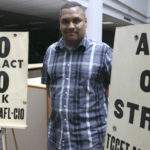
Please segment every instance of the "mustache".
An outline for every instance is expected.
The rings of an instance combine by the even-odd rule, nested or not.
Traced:
[[[68,30],[66,30],[65,33],[77,33],[79,31],[72,29]]]
[[[79,33],[76,31],[70,31],[68,32],[64,32],[69,34],[70,33]]]

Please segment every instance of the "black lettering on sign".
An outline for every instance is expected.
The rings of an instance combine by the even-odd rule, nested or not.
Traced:
[[[19,64],[19,68],[23,68],[22,67],[23,60],[18,60]]]
[[[108,133],[107,133],[106,137],[107,135],[106,140],[106,148],[110,150],[129,150],[130,144],[129,143],[125,141],[115,137]]]
[[[120,141],[117,137],[116,141],[115,150],[117,150],[120,144]]]
[[[115,137],[113,136],[112,135],[111,140],[110,149],[114,149],[115,145]]]
[[[119,137],[116,137],[108,133],[107,132],[106,139],[106,148],[109,150],[142,150],[140,149],[135,146],[131,146],[131,144],[126,141],[123,140],[118,138]]]
[[[130,109],[129,123],[133,124],[135,113],[134,114],[135,110],[139,110],[139,105],[133,103],[127,102],[127,107],[131,108]]]
[[[140,40],[136,53],[136,55],[139,55],[140,52],[144,52],[144,55],[149,55],[149,49],[147,39],[147,34],[146,33],[142,33],[141,36]]]
[[[10,63],[13,68],[16,68],[16,60],[12,60],[11,63]]]
[[[150,70],[146,70],[142,72],[141,76],[140,85],[141,89],[145,92],[150,92]],[[146,76],[149,80],[147,86],[145,82],[146,80]]]
[[[8,96],[9,95],[2,95],[2,103],[8,103],[8,98],[7,100]]]
[[[114,102],[116,103],[114,104],[117,111],[114,111],[115,116],[119,119],[121,119],[123,116],[123,112],[122,107],[124,107],[124,104],[122,100],[118,99]]]
[[[10,62],[6,59],[3,61],[2,68],[8,67],[7,68],[13,67],[11,68],[16,68],[17,67],[22,68],[22,66],[23,60],[11,60]]]
[[[24,118],[24,109],[22,108],[15,108],[14,111],[14,119],[23,120]]]
[[[3,118],[3,108],[0,108],[0,118]]]
[[[8,88],[9,84],[9,77],[7,73],[3,71],[0,71],[0,93],[4,93]]]
[[[6,67],[9,68],[9,65],[8,60],[4,60],[2,67],[2,68]]]
[[[111,135],[108,133],[107,134],[107,147],[106,147],[108,150],[110,139]]]
[[[0,40],[0,58],[4,58],[7,57],[10,51],[10,42],[8,38],[6,37],[1,37]],[[4,48],[4,49],[3,50],[3,48]]]
[[[137,149],[137,147],[133,146],[133,149],[131,150],[140,150],[142,149]]]
[[[140,106],[138,104],[130,103],[132,102],[127,102],[127,108],[129,108],[129,123],[136,125],[141,128],[146,129],[146,122],[148,126],[148,130],[150,131],[150,108],[148,107],[144,107],[143,105],[140,109]],[[123,110],[124,104],[122,100],[118,99],[115,102],[115,106],[116,110],[114,112],[115,117],[118,119],[121,119],[125,116],[123,116],[124,114]],[[134,119],[135,117],[139,116],[140,116],[140,120],[139,125],[137,124],[135,124]],[[109,134],[108,136],[108,141],[109,139]]]
[[[141,128],[145,128],[145,124],[147,120],[148,123],[148,129],[150,132],[150,108],[144,107],[142,107],[141,119],[140,126]]]
[[[3,119],[11,119],[10,114],[10,108],[5,107],[3,108],[0,107],[0,118]]]

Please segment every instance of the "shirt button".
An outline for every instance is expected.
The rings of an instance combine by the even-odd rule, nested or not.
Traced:
[[[65,94],[68,94],[68,92],[65,92]]]
[[[68,68],[70,65],[71,64],[67,64]]]
[[[64,118],[64,121],[66,121],[66,118]]]
[[[64,108],[66,108],[66,105],[64,105]]]
[[[69,78],[66,78],[66,80],[69,80]]]

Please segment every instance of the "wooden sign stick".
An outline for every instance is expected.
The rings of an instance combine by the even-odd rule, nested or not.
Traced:
[[[1,128],[2,134],[2,140],[3,150],[7,150],[7,146],[6,133],[6,128]]]
[[[18,146],[15,134],[14,129],[12,127],[12,131],[14,139],[16,150],[18,150]]]

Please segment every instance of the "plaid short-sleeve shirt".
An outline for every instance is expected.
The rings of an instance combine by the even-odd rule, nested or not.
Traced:
[[[75,48],[71,49],[71,50],[64,46],[64,42],[62,37],[58,42],[53,44],[48,48],[44,58],[42,74],[42,83],[49,85],[50,87],[51,112],[49,120],[48,133],[48,139],[56,144],[57,148],[63,150],[85,150],[91,148],[95,145],[99,143],[103,146],[104,142],[104,137],[106,129],[107,108],[107,104],[106,89],[110,81],[111,64],[112,56],[112,49],[107,45],[103,43],[98,43],[94,41],[89,39],[85,36],[81,43]]]

